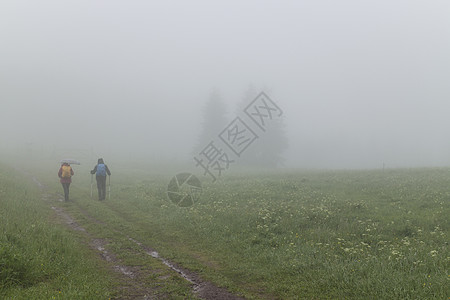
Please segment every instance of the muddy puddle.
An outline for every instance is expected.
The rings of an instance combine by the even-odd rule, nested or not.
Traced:
[[[91,247],[92,247],[99,251],[102,258],[108,262],[112,262],[115,263],[118,261],[114,254],[108,251],[105,247],[108,243],[105,239],[92,239],[91,242]],[[135,278],[135,272],[129,267],[128,266],[115,264],[112,268],[117,272],[121,273],[126,276],[130,278]]]
[[[234,295],[224,288],[221,288],[215,285],[210,282],[202,280],[196,273],[190,271],[177,266],[177,265],[164,258],[160,256],[158,252],[145,246],[141,243],[129,237],[129,240],[133,242],[145,250],[145,253],[150,256],[159,260],[168,267],[179,274],[179,275],[192,284],[194,293],[199,297],[203,299],[215,299],[219,300],[228,299],[245,299]]]

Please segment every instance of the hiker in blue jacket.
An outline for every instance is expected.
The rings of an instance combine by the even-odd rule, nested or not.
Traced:
[[[110,176],[112,174],[111,173],[107,165],[105,165],[103,159],[99,157],[98,162],[98,163],[90,173],[92,174],[96,174],[96,178],[98,191],[99,200],[105,200],[106,194],[106,175]]]

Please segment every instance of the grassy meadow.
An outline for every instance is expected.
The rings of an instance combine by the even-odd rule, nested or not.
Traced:
[[[138,258],[127,257],[126,237],[131,237],[158,251],[160,255],[184,267],[197,272],[203,277],[249,299],[447,299],[450,295],[450,253],[448,244],[450,205],[450,169],[421,169],[341,171],[292,171],[288,172],[228,173],[215,183],[210,183],[207,177],[198,176],[203,182],[203,193],[198,203],[191,207],[179,208],[167,199],[167,184],[175,173],[159,172],[151,167],[124,167],[108,163],[113,174],[111,178],[112,198],[101,202],[90,196],[90,166],[75,166],[75,175],[71,190],[71,201],[66,203],[55,200],[51,204],[61,206],[92,234],[107,237],[116,242],[110,245],[132,263],[143,264]],[[8,293],[12,290],[41,285],[43,280],[59,291],[57,283],[63,282],[64,272],[45,267],[46,272],[40,273],[40,265],[59,264],[56,253],[74,252],[75,256],[87,250],[77,249],[76,236],[68,236],[57,228],[50,228],[45,220],[51,212],[35,204],[41,201],[38,189],[31,186],[26,191],[16,181],[21,179],[7,176],[3,173],[1,181],[2,228],[6,234],[2,235],[2,250],[12,256],[18,253],[19,261],[34,256],[23,251],[40,252],[35,230],[48,231],[50,241],[63,239],[68,242],[52,244],[53,252],[42,252],[39,259],[25,260],[23,267],[34,271],[0,277],[3,288]],[[58,193],[63,192],[56,178],[57,167],[36,168],[32,171],[39,180]],[[5,210],[28,210],[32,216],[26,216],[27,222],[4,219]],[[90,288],[106,297],[111,288],[108,284]],[[36,249],[22,251],[19,243],[32,243]],[[179,299],[194,297],[186,294]],[[62,265],[63,270],[70,269],[68,265]],[[71,282],[72,287],[83,283]]]
[[[112,288],[110,283],[111,277],[92,252],[82,245],[82,239],[61,226],[55,226],[53,213],[38,187],[30,178],[9,167],[0,166],[0,299],[108,299]]]

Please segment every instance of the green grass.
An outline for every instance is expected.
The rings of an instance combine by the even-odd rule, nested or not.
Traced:
[[[236,175],[224,177],[222,182],[205,186],[201,202],[190,208],[177,208],[166,199],[165,188],[170,178],[149,176],[132,186],[117,184],[113,199],[104,203],[105,211],[98,210],[98,218],[108,210],[110,223],[157,247],[164,255],[202,273],[206,277],[249,297],[306,298],[377,298],[382,299],[405,298],[417,299],[430,298],[442,299],[449,296],[449,258],[448,241],[450,206],[450,192],[447,187],[450,177],[450,169],[417,169],[413,170],[320,172],[255,175]]]
[[[110,277],[104,268],[88,249],[80,243],[80,238],[76,237],[64,227],[55,225],[51,220],[51,210],[49,205],[45,205],[42,200],[41,192],[31,180],[9,168],[2,166],[0,172],[0,298],[5,299],[109,299],[111,288]]]
[[[157,173],[150,167],[136,170],[110,165],[112,173],[112,199],[101,202],[89,198],[90,178],[87,167],[76,167],[70,202],[61,204],[89,231],[114,241],[112,245],[118,251],[133,248],[127,242],[128,236],[156,249],[162,256],[200,273],[203,277],[249,298],[312,299],[449,299],[449,256],[448,244],[450,205],[450,169],[413,169],[377,171],[338,171],[243,174],[228,174],[214,185],[204,178],[204,189],[200,202],[189,208],[178,208],[167,199],[166,188],[172,174]],[[39,177],[59,193],[61,189],[52,171],[40,169]],[[131,263],[142,264],[142,260],[124,251],[123,259]],[[86,218],[86,213],[105,224],[101,226]],[[170,293],[178,288],[175,282],[168,287]]]

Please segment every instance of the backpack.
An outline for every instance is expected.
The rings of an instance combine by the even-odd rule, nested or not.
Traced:
[[[106,176],[106,168],[105,164],[98,164],[97,167],[96,176]]]
[[[61,177],[66,178],[70,178],[71,176],[71,167],[66,165],[65,165],[60,168],[62,168],[62,172]]]

